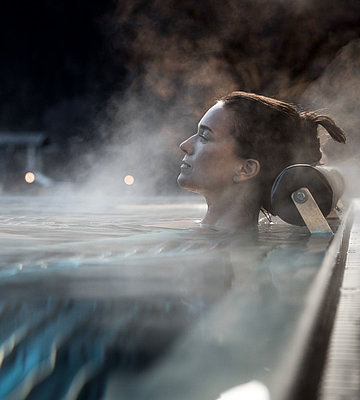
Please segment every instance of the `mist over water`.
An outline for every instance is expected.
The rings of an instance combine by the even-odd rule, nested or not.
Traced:
[[[148,105],[140,103],[135,99],[128,103],[116,101],[110,121],[99,127],[99,138],[97,148],[91,153],[87,155],[84,165],[80,166],[85,173],[86,180],[80,184],[81,191],[88,191],[96,195],[129,197],[173,193],[178,190],[176,183],[176,177],[178,173],[181,156],[178,146],[178,140],[179,134],[173,126],[162,123],[162,118],[160,111],[149,112],[145,109]]]
[[[72,144],[71,160],[67,168],[69,179],[76,181],[72,192],[98,198],[105,197],[129,198],[140,196],[189,194],[176,185],[182,153],[178,147],[181,142],[196,131],[198,121],[206,110],[221,96],[233,90],[250,91],[294,102],[307,110],[320,109],[334,118],[348,135],[348,146],[336,145],[330,139],[324,146],[327,162],[340,164],[347,177],[357,166],[356,155],[358,116],[355,104],[359,86],[358,41],[350,39],[355,35],[349,28],[335,31],[332,37],[326,38],[327,33],[336,27],[336,18],[345,25],[354,22],[356,7],[353,3],[340,9],[336,2],[328,7],[326,15],[319,11],[320,5],[307,0],[266,2],[260,1],[229,1],[224,4],[209,0],[202,4],[171,1],[165,6],[162,2],[122,1],[98,21],[105,41],[104,57],[126,76],[125,83],[114,83],[96,104],[97,111],[91,116],[92,124],[84,128],[88,133],[78,142]],[[61,118],[50,112],[57,107],[49,107],[45,120],[56,119],[67,120],[67,109],[74,109],[74,120],[78,114],[80,100],[65,100]],[[129,185],[124,182],[125,176],[132,176],[135,181]],[[355,164],[347,162],[349,149]],[[341,49],[334,59],[335,48]],[[90,145],[84,146],[90,137]]]

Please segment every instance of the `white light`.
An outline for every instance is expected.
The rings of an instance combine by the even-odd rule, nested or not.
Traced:
[[[133,176],[131,175],[127,175],[126,177],[125,175],[124,182],[125,184],[131,186],[129,185],[133,185],[135,180]]]
[[[234,387],[221,394],[217,400],[236,400],[243,399],[248,400],[246,399],[257,400],[270,400],[270,395],[269,391],[265,385],[258,381],[250,381],[250,382]]]
[[[32,172],[27,172],[24,177],[24,178],[26,182],[26,183],[30,184],[34,182],[36,178],[34,173]]]

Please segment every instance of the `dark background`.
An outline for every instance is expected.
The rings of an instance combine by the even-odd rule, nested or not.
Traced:
[[[329,69],[346,48],[347,60],[353,56],[350,68],[352,78],[359,75],[358,46],[354,46],[360,35],[360,1],[350,0],[223,0],[184,1],[100,0],[3,0],[1,4],[0,23],[1,51],[0,74],[0,132],[45,131],[49,138],[49,149],[45,168],[48,175],[59,179],[65,174],[78,181],[85,181],[96,164],[107,158],[109,169],[113,159],[125,158],[121,152],[109,157],[106,148],[117,146],[123,150],[146,132],[145,146],[161,148],[161,184],[156,186],[158,191],[166,190],[166,183],[174,179],[178,161],[177,144],[192,133],[200,116],[217,97],[235,89],[255,92],[306,105],[324,106],[324,97],[334,98],[328,88],[333,82],[322,88],[323,98],[317,102],[319,89],[313,89],[313,83],[329,79]],[[141,145],[133,144],[130,150],[142,158]],[[160,146],[163,139],[168,145],[165,150]],[[325,100],[325,106],[332,110]],[[156,175],[156,168],[150,172]]]

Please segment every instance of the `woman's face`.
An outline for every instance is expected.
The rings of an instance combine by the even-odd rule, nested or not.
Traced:
[[[241,160],[235,155],[236,144],[235,140],[231,134],[234,124],[234,117],[231,111],[226,109],[220,101],[209,109],[200,121],[198,127],[198,132],[180,144],[180,147],[185,153],[181,166],[181,171],[178,177],[178,181],[179,185],[189,190],[203,194],[211,192],[221,191],[233,183],[234,172],[236,168]]]

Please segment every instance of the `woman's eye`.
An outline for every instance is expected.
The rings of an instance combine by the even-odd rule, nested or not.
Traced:
[[[208,141],[208,138],[203,134],[199,134],[200,140],[204,142]]]

